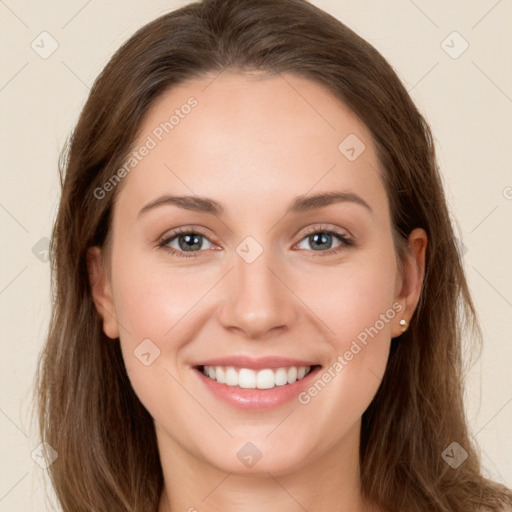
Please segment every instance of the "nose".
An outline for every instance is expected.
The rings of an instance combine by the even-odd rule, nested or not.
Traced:
[[[287,278],[271,259],[269,251],[264,251],[253,263],[248,263],[236,254],[234,258],[234,268],[226,277],[223,290],[224,300],[218,314],[219,321],[226,329],[243,333],[247,338],[256,339],[264,339],[272,331],[286,330],[292,326],[299,316],[298,303],[292,291],[287,286]]]

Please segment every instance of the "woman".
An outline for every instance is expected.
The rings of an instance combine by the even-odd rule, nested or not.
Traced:
[[[96,81],[71,139],[64,169],[62,198],[51,244],[56,303],[40,370],[40,416],[42,437],[59,455],[49,469],[63,511],[294,510],[351,512],[502,511],[512,508],[512,492],[484,478],[464,417],[461,376],[461,335],[465,327],[480,335],[438,172],[430,130],[390,66],[375,49],[334,18],[302,0],[204,0],[165,15],[139,30],[114,56]]]

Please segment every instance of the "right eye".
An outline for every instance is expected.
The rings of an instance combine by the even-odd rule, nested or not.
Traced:
[[[213,245],[206,235],[197,231],[188,229],[180,229],[172,232],[159,242],[158,246],[168,251],[172,255],[178,257],[195,257],[197,252],[200,252],[205,249],[204,244],[207,240],[211,247],[205,247],[211,249]]]

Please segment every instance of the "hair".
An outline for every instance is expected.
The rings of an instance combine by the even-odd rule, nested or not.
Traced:
[[[437,164],[431,130],[390,65],[376,49],[335,18],[303,0],[204,0],[166,14],[139,29],[113,56],[95,82],[60,161],[62,195],[51,239],[52,315],[37,374],[38,412],[41,436],[59,455],[48,471],[63,512],[156,511],[163,488],[163,477],[152,417],[138,399],[127,376],[118,340],[111,340],[103,333],[101,317],[94,306],[87,268],[87,250],[93,246],[104,247],[110,233],[113,206],[119,185],[99,201],[93,191],[106,182],[123,164],[137,136],[143,117],[157,99],[172,87],[191,79],[218,74],[226,70],[238,73],[262,72],[270,77],[289,72],[323,85],[362,120],[370,131],[384,175],[398,261],[403,262],[409,233],[418,226],[428,235],[424,279],[420,299],[407,331],[393,341],[385,374],[374,399],[362,417],[360,452],[361,496],[384,510],[415,512],[498,511],[512,505],[512,491],[483,476],[478,453],[469,432],[463,404],[463,379],[466,371],[461,349],[466,333],[474,349],[481,348],[482,335],[468,287]],[[443,460],[442,453],[454,440],[465,449],[469,457],[455,470]]]

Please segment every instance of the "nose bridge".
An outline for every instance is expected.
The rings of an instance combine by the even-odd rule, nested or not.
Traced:
[[[247,239],[238,246],[236,253],[233,257],[233,271],[229,273],[226,285],[226,292],[220,317],[221,323],[227,328],[237,328],[245,332],[248,337],[263,337],[267,331],[280,327],[290,326],[297,317],[296,305],[293,299],[293,295],[275,274],[279,275],[278,265],[271,249],[267,249],[255,244],[253,240]]]

